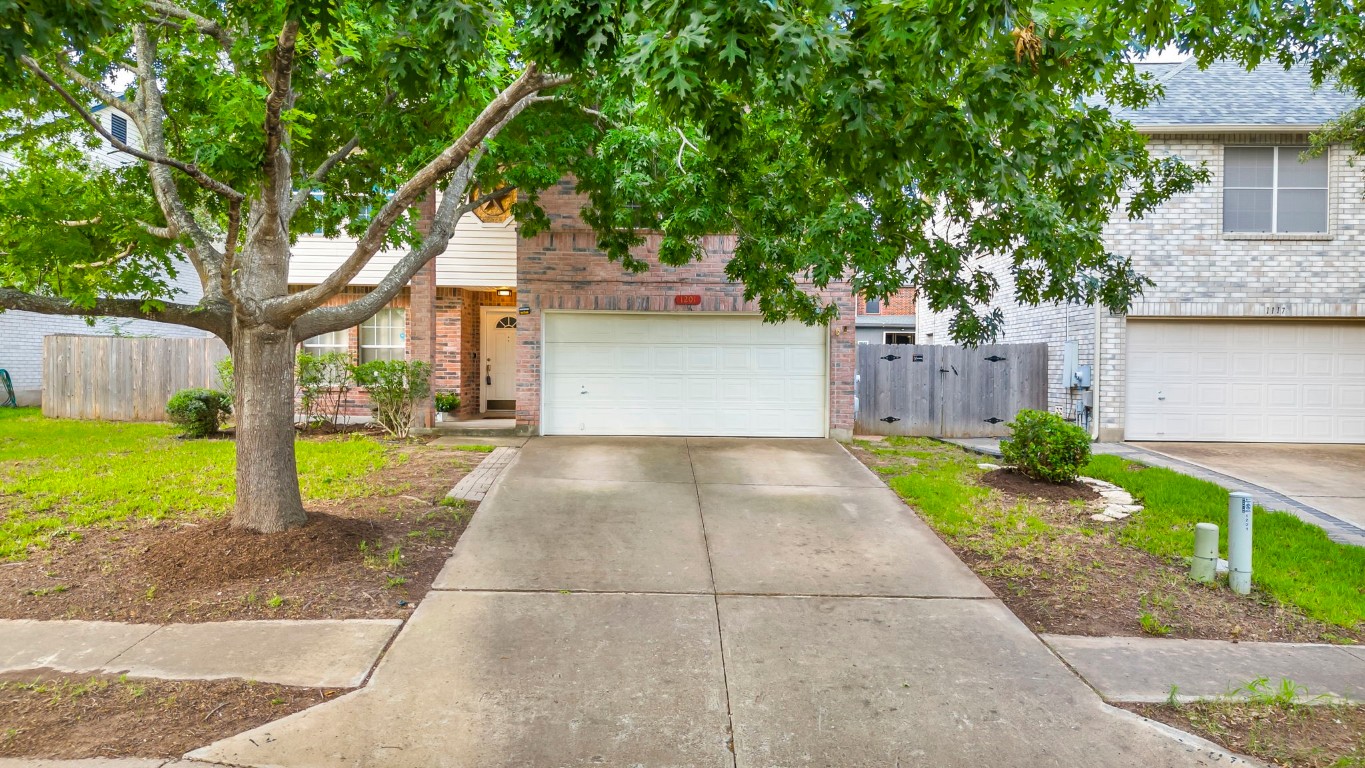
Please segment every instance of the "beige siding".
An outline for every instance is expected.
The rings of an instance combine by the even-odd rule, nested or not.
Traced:
[[[468,213],[458,224],[446,251],[436,258],[437,286],[479,288],[513,287],[516,283],[516,223],[486,224]],[[297,285],[318,284],[352,252],[356,241],[351,238],[327,238],[309,235],[300,237],[292,250],[289,283]],[[390,250],[377,254],[351,284],[358,286],[376,286],[406,251]]]

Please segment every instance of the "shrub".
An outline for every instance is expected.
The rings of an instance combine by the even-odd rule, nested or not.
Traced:
[[[376,420],[382,428],[396,437],[407,438],[409,432],[415,405],[430,395],[430,365],[421,361],[373,361],[355,367],[355,380],[367,389],[374,408]]]
[[[1040,480],[1062,484],[1074,482],[1081,468],[1090,460],[1091,446],[1089,435],[1081,428],[1052,413],[1025,409],[1020,411],[1009,425],[1012,431],[1012,438],[1001,443],[1003,459],[1025,475]]]
[[[234,365],[233,360],[230,356],[222,359],[215,364],[215,371],[219,386],[218,391],[225,395],[230,401],[235,395],[235,386]]]
[[[301,352],[296,357],[296,381],[299,391],[300,406],[305,417],[306,426],[312,426],[327,421],[336,422],[347,395],[355,381],[355,369],[346,353],[334,352],[317,355]]]
[[[448,413],[456,411],[462,403],[461,399],[459,395],[455,393],[438,393],[434,395],[435,407],[437,411]]]
[[[192,388],[179,391],[168,401],[166,409],[168,416],[184,436],[194,438],[206,437],[219,431],[222,415],[231,413],[232,405],[232,398],[218,391],[201,388]]]

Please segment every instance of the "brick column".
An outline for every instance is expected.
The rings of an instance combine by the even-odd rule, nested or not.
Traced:
[[[434,258],[415,273],[410,281],[409,336],[407,343],[410,360],[419,360],[431,366],[434,378],[436,364],[436,325],[437,313],[436,266]],[[424,235],[430,232],[436,208],[434,194],[430,194],[419,204],[420,218],[417,224],[418,231]],[[434,401],[429,397],[416,408],[414,420],[417,427],[428,428],[434,424]]]

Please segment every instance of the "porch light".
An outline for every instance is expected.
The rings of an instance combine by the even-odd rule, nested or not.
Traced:
[[[506,297],[512,295],[512,290],[509,288],[500,288],[496,290],[496,295],[500,297]]]

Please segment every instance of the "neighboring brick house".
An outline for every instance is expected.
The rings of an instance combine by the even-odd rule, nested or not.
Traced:
[[[885,301],[873,298],[857,297],[855,319],[857,343],[862,344],[916,344],[916,312],[917,296],[914,288],[904,288]]]
[[[1299,162],[1310,132],[1355,105],[1343,92],[1313,90],[1307,72],[1266,66],[1249,73],[1233,63],[1217,63],[1203,71],[1188,63],[1148,66],[1164,82],[1165,98],[1145,109],[1118,113],[1147,135],[1150,152],[1206,164],[1213,178],[1191,193],[1178,196],[1137,222],[1117,213],[1105,232],[1109,248],[1155,282],[1123,315],[1084,306],[1019,307],[1013,303],[1013,279],[1004,256],[986,264],[1000,281],[998,305],[1006,315],[1003,342],[1046,342],[1051,345],[1049,407],[1087,425],[1098,439],[1365,443],[1365,183],[1347,148],[1333,145],[1323,157]],[[920,342],[950,344],[946,316],[920,309]]]
[[[540,203],[552,219],[551,229],[532,238],[519,238],[511,221],[485,222],[470,214],[462,220],[446,252],[429,265],[390,306],[358,328],[303,342],[313,351],[346,350],[361,359],[389,356],[432,362],[435,389],[462,394],[461,417],[515,416],[518,429],[529,434],[714,435],[851,437],[854,363],[853,297],[848,283],[838,283],[820,294],[838,305],[841,317],[829,327],[763,323],[755,302],[743,301],[743,287],[726,279],[723,268],[735,245],[735,237],[722,235],[704,238],[705,259],[680,268],[659,265],[653,238],[635,254],[651,265],[643,274],[631,274],[596,248],[596,237],[578,216],[586,201],[567,180],[541,194]],[[304,237],[294,249],[290,284],[300,287],[318,282],[349,252],[349,241]],[[348,301],[378,282],[397,254],[381,254],[337,301]],[[366,409],[363,393],[356,393],[350,413],[361,416]]]
[[[19,405],[36,406],[42,403],[43,337],[57,334],[145,336],[202,338],[207,335],[204,331],[177,325],[134,319],[112,318],[95,318],[92,324],[81,318],[9,310],[0,312],[0,369],[6,370],[11,377]],[[203,295],[194,268],[183,262],[168,281],[175,293],[175,301],[193,304]],[[136,146],[141,142],[135,126],[124,114],[97,106],[94,115],[115,135]],[[135,162],[101,138],[97,146],[89,152],[95,162],[114,167]],[[12,156],[0,151],[0,169],[12,168],[16,165]],[[0,403],[6,395],[0,387]]]

